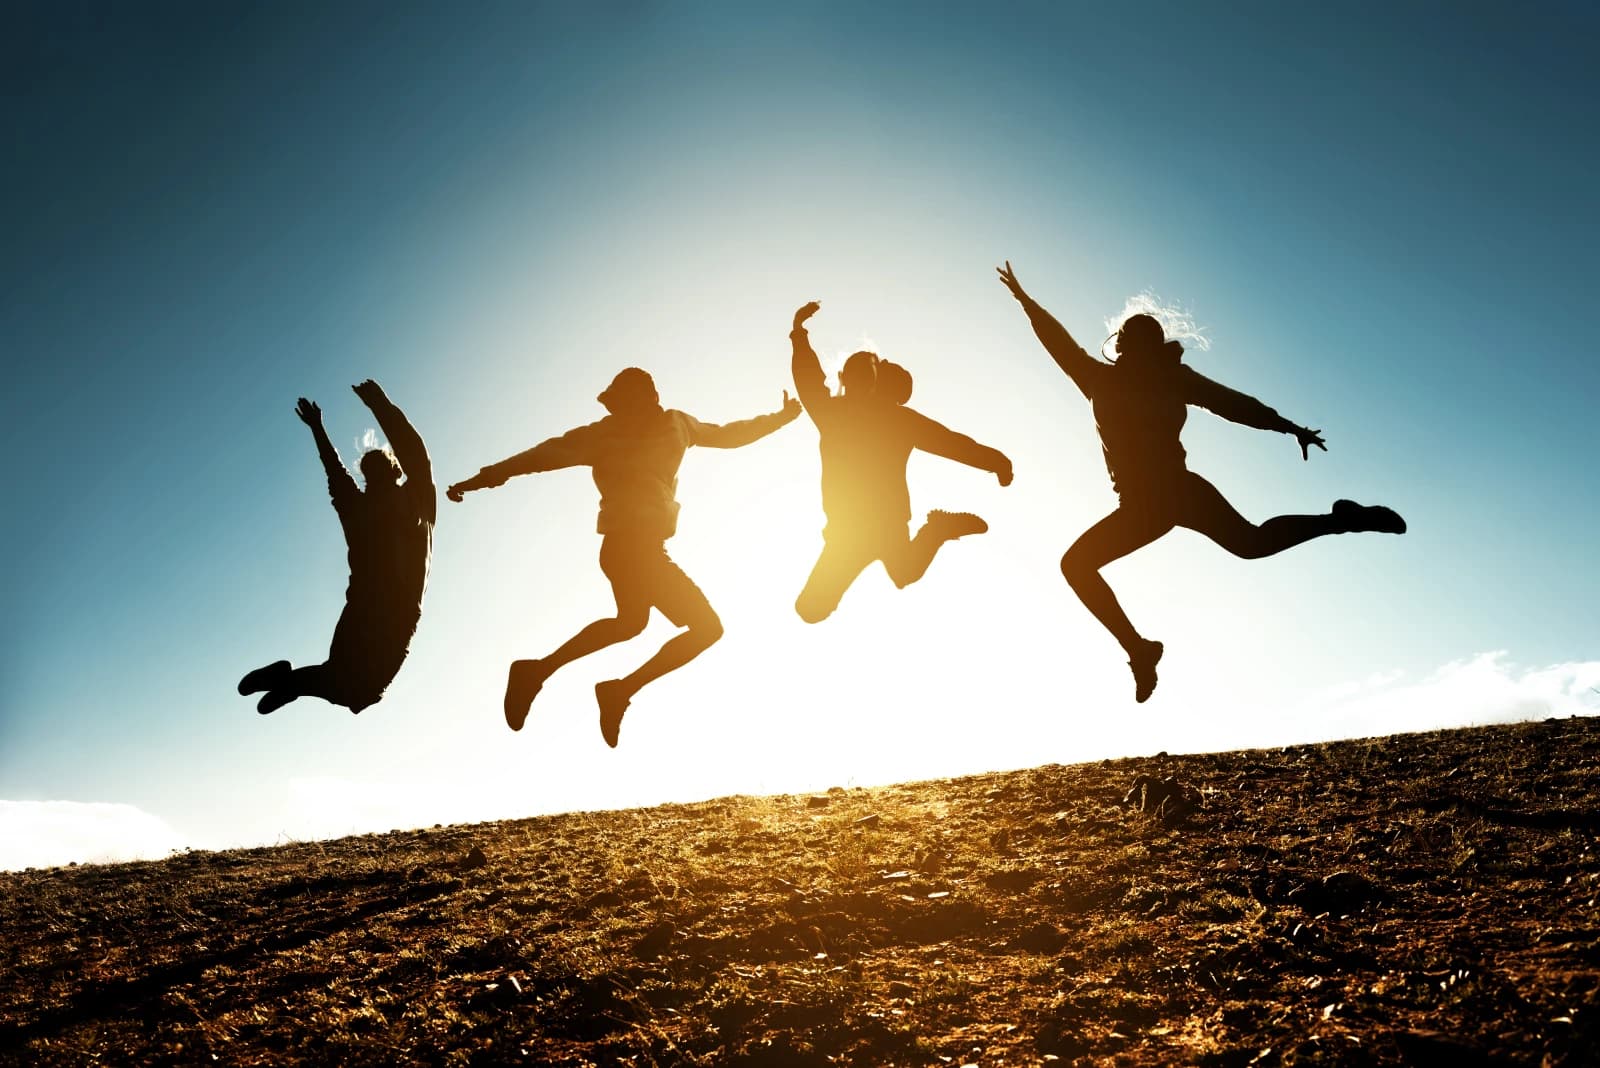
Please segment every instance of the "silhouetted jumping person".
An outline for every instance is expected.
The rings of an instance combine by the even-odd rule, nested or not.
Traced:
[[[296,669],[285,659],[250,672],[238,684],[240,695],[266,691],[256,707],[266,715],[304,695],[318,697],[358,713],[378,701],[401,667],[420,616],[436,514],[436,495],[429,458],[421,437],[375,381],[368,380],[351,388],[373,413],[394,454],[374,447],[363,454],[358,462],[366,484],[363,492],[342,463],[323,426],[320,407],[300,397],[295,412],[311,429],[328,479],[330,496],[347,540],[350,573],[345,606],[335,628],[326,662]]]
[[[1180,434],[1191,403],[1242,425],[1294,435],[1306,460],[1312,445],[1327,450],[1320,432],[1289,421],[1258,400],[1206,378],[1182,362],[1182,343],[1167,339],[1159,320],[1145,313],[1130,315],[1115,334],[1116,362],[1093,359],[1056,320],[1024,291],[1007,261],[999,277],[1025,309],[1036,334],[1050,355],[1090,402],[1119,506],[1078,538],[1061,559],[1062,574],[1085,605],[1124,647],[1135,679],[1137,702],[1146,701],[1155,688],[1163,643],[1144,639],[1131,624],[1100,572],[1104,566],[1156,540],[1177,525],[1198,531],[1238,557],[1250,559],[1268,556],[1323,535],[1362,531],[1405,533],[1405,520],[1388,508],[1338,500],[1327,515],[1282,515],[1256,525],[1243,518],[1210,482],[1187,469]]]
[[[447,489],[447,496],[458,503],[465,492],[498,487],[514,476],[577,466],[590,466],[601,497],[597,531],[603,536],[598,559],[616,597],[616,615],[590,623],[544,659],[515,660],[510,667],[504,702],[505,719],[512,730],[520,730],[542,685],[562,665],[643,632],[653,607],[683,630],[628,677],[599,683],[595,688],[603,738],[615,748],[623,715],[635,693],[651,681],[688,663],[722,637],[722,623],[703,593],[667,554],[665,542],[675,533],[679,509],[675,496],[678,470],[688,447],[738,448],[761,439],[796,418],[801,406],[786,394],[780,411],[725,425],[704,423],[678,410],[663,410],[651,375],[638,368],[626,368],[597,398],[610,414],[493,465]]]
[[[901,589],[921,578],[942,546],[950,540],[987,531],[987,524],[975,514],[932,510],[914,538],[907,535],[911,511],[905,470],[912,450],[919,449],[995,474],[1003,487],[1012,481],[1012,464],[1006,456],[905,406],[913,387],[910,373],[863,350],[850,356],[839,373],[840,394],[832,395],[804,324],[821,306],[813,301],[796,311],[792,333],[792,369],[797,395],[819,431],[823,509],[825,514],[824,547],[796,603],[796,611],[806,622],[817,623],[831,615],[852,583],[874,560],[881,560],[892,581]]]

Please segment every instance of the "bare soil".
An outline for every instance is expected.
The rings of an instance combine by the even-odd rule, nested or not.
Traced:
[[[104,1064],[979,1065],[1593,1065],[1600,1055],[1600,720],[1575,719],[1236,753],[1118,760],[807,796],[741,797],[643,810],[566,815],[217,853],[187,853],[157,862],[0,874],[0,1064]]]

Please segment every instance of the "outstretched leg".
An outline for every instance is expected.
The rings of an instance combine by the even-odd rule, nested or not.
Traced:
[[[648,599],[645,605],[657,607],[671,622],[686,629],[666,642],[652,657],[625,678],[598,683],[595,688],[603,737],[609,746],[616,747],[622,718],[633,697],[648,683],[687,664],[719,640],[724,633],[720,619],[701,590],[668,556],[663,545],[658,544],[647,550],[640,561],[640,587]]]
[[[507,724],[513,731],[522,729],[533,702],[545,683],[558,668],[606,647],[631,639],[641,633],[648,623],[648,605],[625,609],[619,602],[618,615],[589,623],[545,658],[516,660],[510,665],[504,702],[504,713]]]
[[[602,540],[599,559],[602,570],[610,581],[616,606],[615,616],[591,622],[543,659],[516,660],[510,666],[504,700],[504,713],[507,724],[513,731],[522,729],[532,703],[546,681],[562,666],[607,647],[630,639],[643,632],[648,622],[650,599],[638,576],[637,541],[613,535]]]
[[[1363,507],[1347,500],[1336,501],[1330,513],[1318,515],[1285,515],[1272,518],[1258,525],[1247,521],[1209,481],[1191,472],[1187,476],[1180,498],[1178,524],[1203,534],[1234,555],[1247,559],[1264,558],[1324,535],[1363,531],[1405,532],[1405,523],[1395,512],[1382,506]]]
[[[968,535],[984,533],[989,528],[982,518],[970,513],[957,513],[935,510],[929,512],[925,522],[916,535],[908,541],[901,541],[894,549],[883,556],[885,569],[896,586],[903,588],[919,580],[925,573],[941,547],[948,542]]]
[[[865,538],[836,533],[831,540],[827,540],[795,604],[796,611],[806,623],[817,623],[827,618],[836,610],[844,594],[862,572],[876,557],[865,545]],[[905,539],[903,531],[898,537]]]
[[[1129,506],[1125,504],[1089,528],[1062,556],[1061,569],[1068,583],[1087,608],[1117,640],[1127,652],[1136,683],[1136,701],[1144,702],[1156,686],[1156,666],[1164,652],[1160,642],[1145,640],[1136,630],[1100,573],[1101,568],[1164,535],[1174,525],[1170,516],[1155,506]]]

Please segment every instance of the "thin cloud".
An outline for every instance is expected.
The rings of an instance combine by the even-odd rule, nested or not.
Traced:
[[[0,801],[0,870],[14,871],[30,867],[47,867],[73,863],[106,863],[143,859],[159,859],[189,845],[183,835],[161,819],[132,805],[112,803],[87,803],[67,801]]]
[[[1481,653],[1446,664],[1425,677],[1411,682],[1394,672],[1332,689],[1307,700],[1289,717],[1299,722],[1320,724],[1324,737],[1358,737],[1536,719],[1600,714],[1600,661],[1573,661],[1538,667],[1521,666],[1510,660],[1505,650]]]

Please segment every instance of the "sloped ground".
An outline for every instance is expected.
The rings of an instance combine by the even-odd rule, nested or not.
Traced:
[[[0,1063],[166,1063],[774,1065],[1104,1064],[1143,1065],[1595,1064],[1600,1044],[1600,720],[1569,720],[1219,755],[1121,760],[813,796],[726,799],[700,804],[445,828],[125,865],[1,874]]]

